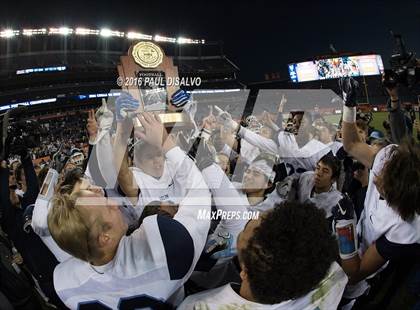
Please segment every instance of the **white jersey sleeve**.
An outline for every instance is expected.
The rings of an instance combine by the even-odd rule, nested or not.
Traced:
[[[277,155],[278,153],[278,147],[274,141],[272,140],[259,135],[243,127],[241,127],[238,133],[241,138],[242,138],[249,143],[257,147],[263,152],[271,153],[272,154]]]
[[[225,143],[221,151],[219,152],[223,154],[224,154],[229,157],[235,157],[239,154],[228,145],[226,144]]]
[[[226,212],[227,216],[223,217],[216,229],[216,231],[225,231],[230,233],[233,237],[234,243],[233,247],[236,247],[236,239],[238,235],[243,229],[247,221],[244,216],[244,214],[247,210],[249,203],[246,197],[242,195],[240,195],[235,187],[227,177],[221,168],[217,164],[213,164],[202,171],[203,176],[212,194],[214,203],[217,209]]]
[[[195,261],[197,261],[204,247],[207,238],[207,234],[210,226],[210,221],[199,219],[199,212],[209,212],[211,209],[211,198],[210,193],[202,175],[194,163],[179,147],[175,147],[166,153],[166,158],[175,165],[176,172],[174,180],[176,188],[179,188],[179,195],[183,198],[179,204],[178,210],[174,217],[174,219],[181,223],[185,227],[192,237],[194,241],[195,251]]]

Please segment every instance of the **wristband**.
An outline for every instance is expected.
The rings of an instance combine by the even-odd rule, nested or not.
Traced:
[[[358,253],[358,249],[357,245],[358,241],[357,235],[354,218],[350,220],[339,220],[335,225],[335,229],[338,240],[339,252],[340,258],[346,260],[355,257]]]
[[[201,136],[204,140],[208,141],[211,136],[211,131],[207,129],[203,128],[201,132]]]
[[[356,118],[357,112],[356,107],[353,107],[343,106],[343,121],[349,123],[354,123],[356,122]]]

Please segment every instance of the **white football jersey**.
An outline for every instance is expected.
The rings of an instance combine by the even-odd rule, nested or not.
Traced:
[[[242,159],[247,163],[250,164],[260,153],[260,152],[259,148],[253,145],[245,140],[241,140],[240,154]]]
[[[384,165],[389,158],[393,147],[398,147],[395,145],[389,145],[379,151],[375,158],[369,177],[369,182],[364,205],[364,209],[357,227],[361,242],[361,248],[362,254],[374,242],[380,237],[384,235],[388,241],[401,244],[420,243],[420,216],[417,215],[413,221],[409,222],[404,221],[389,205],[386,200],[381,197],[374,183],[374,179],[382,170]]]
[[[331,148],[327,145],[315,139],[311,139],[308,143],[301,147],[298,146],[295,135],[291,133],[281,131],[278,136],[278,141],[279,145],[278,148],[280,157],[285,163],[290,165],[294,168],[295,172],[299,172],[299,170],[307,171],[311,171],[315,170],[317,162],[326,154],[331,151]]]
[[[149,175],[145,173],[140,169],[136,167],[131,167],[132,172],[136,182],[140,190],[139,199],[136,210],[140,216],[145,206],[149,203],[153,201],[170,201],[174,203],[179,203],[181,196],[179,192],[177,192],[174,181],[175,170],[174,165],[165,160],[163,173],[160,178],[156,178]]]
[[[180,202],[178,211],[173,219],[156,215],[145,218],[142,225],[129,236],[122,236],[116,253],[112,261],[102,266],[93,266],[86,262],[73,258],[59,264],[54,271],[54,286],[59,297],[69,309],[91,309],[95,307],[101,309],[124,309],[151,308],[168,303],[176,305],[182,300],[182,285],[189,277],[204,248],[211,221],[197,219],[199,211],[210,212],[210,194],[200,173],[190,158],[176,146],[165,154],[166,158],[177,166],[176,180],[187,189],[184,199]]]
[[[316,288],[304,296],[297,299],[285,301],[281,303],[271,305],[258,303],[249,301],[240,296],[233,288],[231,284],[226,285],[218,288],[189,296],[185,300],[178,309],[183,310],[208,309],[208,310],[231,309],[245,309],[250,310],[254,309],[281,310],[327,310],[336,309],[340,301],[348,279],[344,272],[338,264],[334,262],[331,266],[327,275]]]
[[[406,222],[390,207],[386,200],[381,197],[374,183],[374,179],[382,170],[386,162],[389,158],[393,147],[398,147],[395,145],[389,145],[382,149],[376,154],[372,168],[370,171],[368,187],[364,204],[364,208],[357,226],[358,237],[360,242],[360,246],[359,251],[361,255],[377,240],[384,235],[388,241],[400,244],[405,244],[420,243],[420,216],[417,215],[412,222]],[[344,296],[347,298],[355,298],[362,295],[369,287],[367,282],[364,280],[356,284],[347,287]],[[370,277],[372,277],[383,270],[388,265],[385,265]]]
[[[309,201],[315,204],[319,209],[323,209],[326,213],[326,218],[332,216],[331,210],[338,202],[342,198],[342,194],[332,186],[328,192],[320,193],[312,193],[314,186],[314,171],[308,171],[301,174],[299,180],[297,193],[298,195],[298,200],[303,203]]]

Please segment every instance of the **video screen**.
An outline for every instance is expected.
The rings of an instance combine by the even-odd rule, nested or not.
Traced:
[[[320,80],[339,78],[345,76],[351,76],[355,77],[360,76],[378,75],[382,73],[384,69],[382,59],[380,55],[363,55],[361,56],[348,56],[310,61],[298,63],[289,64],[289,72],[292,82],[302,82]]]

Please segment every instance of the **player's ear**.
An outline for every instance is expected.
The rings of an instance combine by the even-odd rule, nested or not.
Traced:
[[[247,281],[248,277],[246,268],[243,263],[240,263],[241,271],[240,270],[240,275],[242,282]]]
[[[104,247],[104,246],[108,245],[111,239],[111,237],[108,233],[104,232],[101,232],[98,237],[98,243],[100,247]]]

